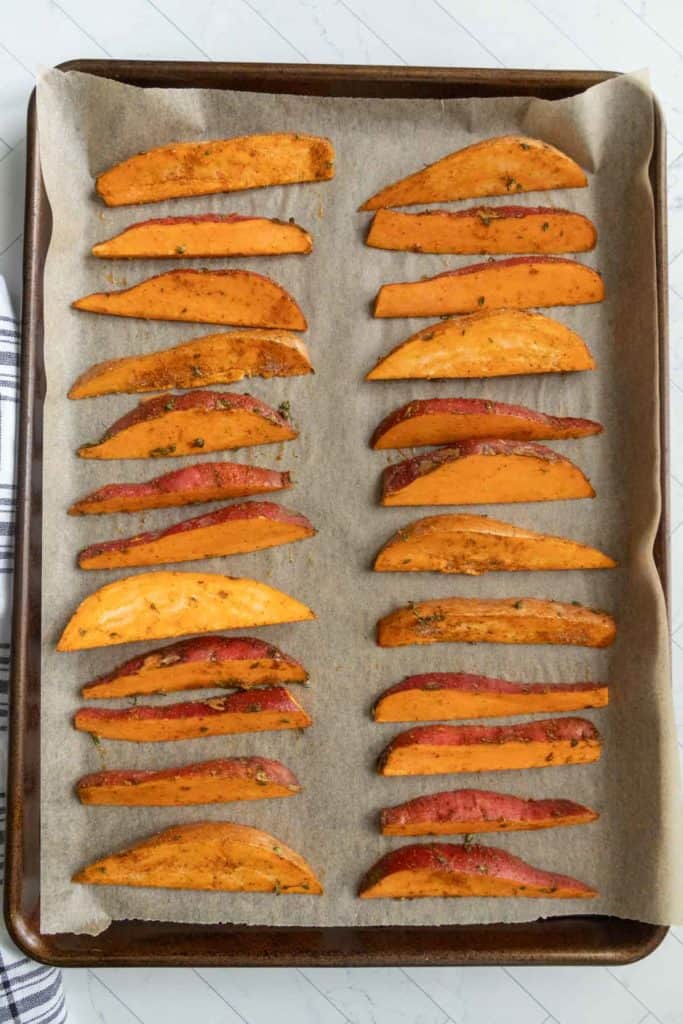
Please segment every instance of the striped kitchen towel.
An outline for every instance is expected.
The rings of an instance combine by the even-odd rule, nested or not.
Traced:
[[[20,337],[18,321],[13,317],[10,300],[4,280],[0,276],[0,834],[0,880],[4,874],[5,802],[5,773],[7,745],[8,686],[12,605],[13,532],[16,494],[15,473],[15,429],[19,392],[18,372]],[[60,970],[39,965],[25,957],[12,943],[0,917],[0,1024],[15,1022],[22,1024],[61,1024],[67,1019]]]

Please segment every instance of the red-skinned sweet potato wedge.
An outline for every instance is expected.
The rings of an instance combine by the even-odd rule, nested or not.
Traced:
[[[76,792],[81,803],[89,805],[130,806],[176,806],[291,797],[300,792],[301,787],[295,775],[280,762],[260,757],[235,757],[192,764],[181,767],[162,770],[108,770],[84,776],[76,783]]]
[[[562,208],[513,206],[481,206],[459,211],[438,210],[409,213],[382,208],[375,214],[366,241],[368,246],[384,250],[460,254],[557,254],[589,251],[595,247],[597,236],[594,224],[583,215]]]
[[[434,793],[419,797],[395,806],[383,809],[380,816],[381,832],[386,835],[445,835],[534,830],[583,824],[598,820],[599,814],[590,808],[566,799],[522,799],[514,795],[474,789],[461,789]]]
[[[601,433],[602,425],[594,421],[569,417],[557,417],[520,406],[480,399],[460,398],[415,399],[390,413],[377,427],[371,439],[371,446],[376,449],[404,448],[455,443],[464,440],[487,438],[515,440],[536,440],[577,438]]]
[[[275,837],[255,828],[228,822],[206,822],[174,826],[118,853],[103,858],[88,865],[74,875],[73,880],[77,884],[116,885],[158,888],[242,892],[255,892],[320,894],[323,890],[311,867],[301,856]]]
[[[289,488],[291,484],[290,474],[254,466],[228,462],[207,462],[185,467],[141,483],[114,483],[105,485],[74,503],[68,510],[68,515],[94,515],[135,512],[159,508],[176,507],[272,492]]]
[[[561,257],[541,256],[517,256],[509,259],[484,262],[445,272],[425,280],[385,284],[380,288],[375,302],[374,316],[380,318],[436,316],[474,312],[487,309],[565,306],[601,302],[604,298],[604,284],[598,272],[578,262]]]
[[[485,718],[551,712],[572,711],[606,706],[608,699],[607,684],[590,682],[566,683],[523,683],[465,673],[433,672],[408,677],[384,691],[377,700],[373,709],[373,718],[379,722],[401,722]]]
[[[272,502],[253,501],[228,506],[181,522],[160,530],[94,544],[82,550],[78,557],[78,567],[88,570],[166,564],[244,553],[295,542],[315,535],[316,531],[306,517]]]
[[[233,214],[209,214],[152,219],[132,224],[114,237],[94,245],[91,251],[93,256],[110,259],[219,257],[277,255],[297,253],[306,254],[312,252],[312,240],[308,232],[295,223],[262,217]]]
[[[183,394],[162,395],[143,401],[109,427],[99,442],[83,445],[78,450],[79,457],[101,459],[154,458],[189,455],[285,441],[299,436],[287,419],[265,403],[248,395],[202,391]]]
[[[483,599],[451,597],[411,603],[390,613],[378,622],[377,643],[383,647],[442,642],[575,645],[600,648],[610,646],[616,637],[616,623],[608,613],[588,608],[579,604],[532,598]]]
[[[270,378],[306,375],[313,371],[305,344],[294,333],[278,330],[245,329],[204,336],[171,348],[146,354],[105,361],[92,366],[75,381],[68,394],[69,399],[80,399],[115,393],[142,393],[176,388],[187,389],[205,388],[210,385],[231,383],[250,377]]]
[[[305,134],[273,133],[251,135],[219,140],[170,143],[133,156],[100,174],[96,182],[97,192],[108,206],[148,203],[173,198],[202,195],[305,182],[329,180],[334,176],[334,149],[329,139]]]
[[[493,726],[477,725],[428,725],[415,727],[397,735],[380,755],[377,771],[383,775],[422,775],[538,768],[566,765],[592,763],[600,758],[602,742],[599,732],[589,720],[573,717],[565,717],[508,725]]]
[[[384,546],[375,560],[374,569],[380,572],[434,572],[478,575],[493,571],[545,571],[612,568],[617,564],[612,558],[598,550],[568,539],[534,532],[486,516],[466,514],[444,514],[420,519],[401,528]]]
[[[129,660],[82,687],[81,696],[86,699],[117,698],[217,687],[248,689],[256,686],[297,683],[306,683],[309,674],[300,663],[274,646],[261,640],[247,637],[228,638],[220,636],[205,636],[183,640]]]
[[[408,845],[387,853],[370,869],[361,883],[359,894],[361,898],[480,897],[517,897],[563,899],[589,899],[597,896],[599,892],[577,879],[539,869],[501,849],[463,844],[430,843]]]
[[[412,379],[487,378],[529,374],[592,370],[597,365],[584,340],[567,326],[547,316],[529,311],[504,308],[484,311],[435,323],[416,333],[390,351],[367,375],[368,380]]]
[[[514,195],[524,192],[566,188],[585,187],[587,183],[586,175],[576,162],[556,148],[540,140],[522,136],[500,136],[487,139],[451,153],[417,172],[388,186],[365,202],[360,209],[364,211],[392,207],[431,203],[498,195]]]
[[[206,700],[157,706],[138,705],[121,709],[95,708],[90,707],[79,709],[74,716],[74,727],[100,738],[136,742],[157,742],[195,739],[210,736],[301,728],[308,728],[312,723],[307,713],[284,687],[274,687],[252,692],[239,692]]]
[[[72,302],[73,308],[93,313],[150,320],[164,320],[266,328],[280,328],[298,331],[306,330],[307,322],[295,299],[280,285],[266,276],[247,270],[218,270],[174,269],[147,279],[119,291],[93,293]]]
[[[311,609],[283,592],[259,581],[210,573],[171,571],[152,571],[116,580],[91,593],[80,604],[64,629],[57,646],[60,651],[80,650],[131,642],[171,638],[196,633],[203,633],[314,619]]]
[[[382,504],[407,506],[488,504],[593,498],[596,493],[582,471],[568,459],[548,447],[532,442],[487,439],[465,441],[421,454],[385,468],[382,477]]]

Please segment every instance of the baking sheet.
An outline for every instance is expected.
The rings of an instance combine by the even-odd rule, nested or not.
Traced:
[[[567,796],[601,810],[600,822],[582,829],[488,837],[489,841],[548,869],[576,874],[602,890],[589,910],[663,923],[683,917],[676,859],[680,822],[664,603],[650,551],[659,514],[653,216],[647,169],[652,141],[652,98],[643,82],[627,75],[568,100],[346,100],[182,90],[140,90],[76,73],[50,71],[38,83],[41,161],[55,222],[45,278],[47,385],[44,458],[42,929],[98,932],[113,918],[303,925],[462,923],[525,919],[589,909],[580,902],[489,900],[360,902],[354,896],[360,873],[396,842],[376,834],[377,809],[421,793],[470,784],[530,796]],[[171,744],[94,744],[70,726],[80,684],[144,648],[141,644],[67,655],[54,653],[55,640],[79,599],[115,574],[76,571],[73,555],[88,542],[184,519],[181,509],[87,521],[64,516],[70,500],[111,479],[143,479],[189,460],[95,464],[70,454],[137,402],[129,395],[69,404],[64,395],[74,377],[96,359],[161,348],[207,332],[212,328],[89,316],[68,309],[72,298],[105,287],[120,287],[170,267],[166,261],[110,265],[87,257],[90,244],[145,216],[233,210],[296,219],[315,234],[313,256],[211,262],[211,266],[244,266],[269,274],[291,290],[309,317],[308,341],[316,368],[315,378],[250,382],[247,390],[274,405],[289,399],[301,439],[280,448],[242,450],[236,460],[291,469],[297,485],[280,500],[310,516],[321,533],[300,545],[205,563],[201,567],[264,579],[314,606],[317,622],[252,630],[305,661],[313,683],[302,696],[316,723],[306,734],[262,734]],[[380,354],[427,321],[372,321],[368,306],[380,283],[428,275],[469,262],[467,258],[380,253],[361,246],[369,217],[354,212],[362,200],[386,183],[470,141],[511,130],[537,135],[567,150],[590,171],[590,189],[518,198],[522,203],[551,202],[594,217],[601,237],[596,252],[581,258],[604,273],[609,299],[600,306],[550,312],[585,335],[600,364],[596,373],[500,381],[365,383],[362,376]],[[377,504],[378,471],[396,455],[369,451],[366,439],[383,414],[414,396],[465,395],[519,402],[551,412],[602,419],[605,436],[556,444],[583,466],[599,492],[597,500],[482,508],[520,525],[566,533],[611,551],[623,565],[613,573],[518,574],[477,579],[374,575],[369,570],[374,552],[397,527],[430,510],[382,509]],[[610,679],[613,699],[608,711],[588,713],[605,736],[601,765],[451,777],[384,779],[373,774],[374,757],[401,726],[376,726],[367,711],[378,691],[411,672],[441,669],[477,671],[525,680]],[[268,829],[307,856],[326,882],[325,897],[270,897],[77,887],[68,878],[82,863],[174,822],[229,818]],[[338,149],[335,181],[107,211],[93,195],[92,176],[133,152],[172,140],[281,130],[329,134]],[[381,651],[374,644],[374,621],[399,603],[446,594],[553,597],[606,607],[618,617],[621,636],[611,650],[442,645]],[[71,793],[74,780],[85,771],[106,767],[168,766],[209,757],[250,753],[279,757],[299,774],[306,791],[293,800],[181,809],[82,808]]]

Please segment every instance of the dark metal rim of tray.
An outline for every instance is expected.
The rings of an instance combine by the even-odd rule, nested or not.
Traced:
[[[134,921],[115,922],[98,937],[64,933],[48,935],[40,932],[40,696],[42,403],[45,390],[43,354],[43,268],[51,231],[51,214],[39,167],[35,95],[29,103],[22,337],[15,595],[11,684],[5,913],[9,931],[19,947],[33,959],[60,966],[326,966],[561,964],[617,964],[631,962],[651,953],[665,937],[668,928],[609,916],[584,915],[554,918],[527,923],[472,926],[288,928],[229,925],[205,926]],[[144,87],[197,87],[327,96],[436,98],[525,95],[554,99],[576,94],[615,75],[608,71],[546,71],[305,65],[78,60],[60,65],[62,70],[77,70]],[[656,107],[655,143],[650,169],[656,209],[656,248],[659,326],[660,392],[667,394],[667,306],[665,136],[662,112]],[[668,429],[664,401],[661,422],[663,510],[654,551],[668,603]]]

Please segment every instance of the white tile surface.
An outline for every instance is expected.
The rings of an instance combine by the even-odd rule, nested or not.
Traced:
[[[495,66],[634,69],[649,66],[668,118],[670,179],[672,392],[674,613],[677,630],[674,657],[677,723],[683,745],[683,456],[683,8],[680,0],[423,0],[188,0],[0,0],[0,269],[18,302],[21,282],[25,108],[36,67],[78,57],[154,58]],[[269,1024],[275,1020],[305,1024],[345,1021],[355,1024],[594,1024],[683,1024],[683,929],[677,928],[657,952],[643,963],[613,970],[574,968],[484,969],[262,970],[72,970],[64,973],[71,1024],[175,1024],[180,1022]]]

